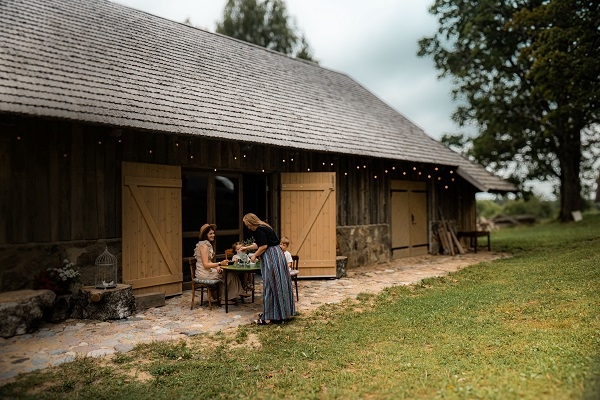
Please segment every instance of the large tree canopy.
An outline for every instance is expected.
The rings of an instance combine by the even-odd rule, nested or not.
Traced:
[[[289,20],[285,4],[282,0],[265,0],[261,2],[256,0],[228,0],[223,13],[223,20],[217,24],[216,32],[286,54],[314,62],[307,42],[304,36],[298,33],[298,29]]]
[[[452,117],[461,126],[474,123],[479,133],[474,137],[457,136],[444,138],[449,143],[467,144],[467,153],[475,160],[496,170],[511,171],[513,181],[521,184],[532,179],[545,180],[559,178],[562,221],[573,219],[571,212],[581,208],[581,177],[586,155],[594,154],[588,146],[597,146],[600,88],[600,2],[593,0],[436,0],[429,11],[438,17],[439,29],[436,35],[420,40],[419,56],[432,56],[441,77],[453,77],[453,97],[462,101]]]

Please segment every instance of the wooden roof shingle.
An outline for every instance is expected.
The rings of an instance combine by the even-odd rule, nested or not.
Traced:
[[[162,18],[105,0],[1,0],[0,8],[0,112],[63,118],[141,129],[257,143],[310,150],[454,166],[462,169],[475,180],[480,191],[513,191],[514,186],[448,149],[347,75],[253,45]]]

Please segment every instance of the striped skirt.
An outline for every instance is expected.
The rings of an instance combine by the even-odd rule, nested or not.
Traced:
[[[270,246],[261,256],[261,271],[263,283],[263,320],[283,320],[291,318],[295,315],[295,307],[292,282],[284,254],[279,246]]]

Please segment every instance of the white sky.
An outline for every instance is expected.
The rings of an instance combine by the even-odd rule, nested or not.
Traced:
[[[285,0],[289,17],[294,19],[299,30],[305,34],[313,55],[322,66],[344,73],[350,76],[421,128],[429,135],[438,139],[445,133],[456,133],[460,131],[449,117],[455,108],[450,95],[451,86],[448,80],[439,81],[431,59],[417,57],[418,40],[425,36],[431,36],[437,30],[437,21],[426,11],[433,1],[413,0]],[[182,22],[188,17],[194,26],[214,32],[216,23],[221,20],[226,0],[111,0],[118,3],[175,21]]]

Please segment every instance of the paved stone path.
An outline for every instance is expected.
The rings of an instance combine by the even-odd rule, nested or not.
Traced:
[[[197,298],[194,310],[190,310],[191,292],[186,290],[182,295],[167,299],[165,306],[142,311],[129,318],[105,322],[93,320],[68,320],[58,324],[44,323],[37,332],[0,340],[0,385],[5,384],[20,373],[33,371],[75,360],[75,356],[104,357],[119,352],[128,352],[138,343],[179,339],[192,336],[235,328],[240,325],[250,324],[262,310],[262,294],[258,285],[256,303],[246,303],[230,306],[227,314],[224,307],[214,307],[210,311],[206,305],[199,307]],[[348,277],[337,279],[298,280],[300,299],[296,304],[297,311],[305,314],[327,303],[336,303],[348,298],[355,298],[360,293],[377,293],[386,287],[416,283],[425,278],[444,275],[470,265],[503,257],[502,254],[482,251],[476,254],[470,253],[458,256],[425,256],[408,258],[349,270]]]

